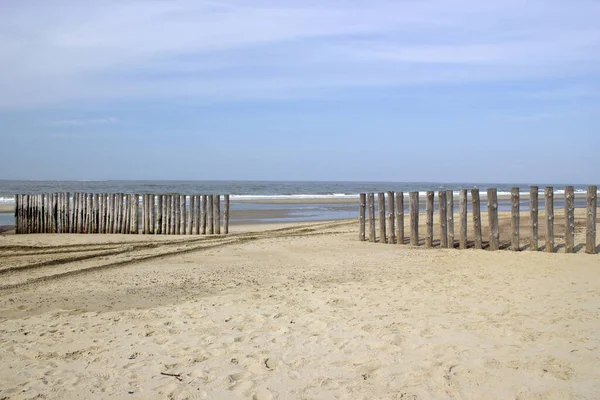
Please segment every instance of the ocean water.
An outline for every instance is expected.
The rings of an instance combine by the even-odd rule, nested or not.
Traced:
[[[427,191],[452,190],[456,192],[461,189],[479,188],[483,191],[489,187],[497,188],[499,196],[509,194],[512,187],[519,187],[524,195],[528,193],[530,184],[500,183],[469,183],[463,182],[449,183],[427,182],[369,182],[259,181],[34,181],[0,180],[0,203],[9,204],[14,203],[14,194],[36,194],[54,192],[63,192],[165,194],[171,193],[190,194],[231,194],[231,210],[277,210],[286,217],[276,217],[257,220],[244,220],[244,222],[307,221],[354,218],[358,216],[357,204],[344,204],[318,203],[314,199],[326,199],[343,198],[358,199],[359,193],[368,192],[402,191],[406,193],[412,191],[419,191],[422,195]],[[543,209],[543,187],[552,186],[556,195],[554,207],[561,208],[565,184],[536,183],[530,183],[540,187],[540,209]],[[311,203],[297,204],[262,204],[251,200],[268,200],[271,199],[293,199],[297,200],[310,199]],[[13,216],[6,213],[0,213],[0,225],[10,225],[14,223]],[[577,193],[585,193],[586,185],[573,185]],[[500,201],[499,210],[509,210],[510,204],[505,201]],[[521,201],[522,211],[528,210],[528,196]],[[575,207],[585,207],[585,200],[578,199]],[[409,201],[404,201],[407,209]],[[485,201],[481,208],[485,211]],[[243,203],[235,200],[246,200]],[[237,222],[232,218],[232,224]]]

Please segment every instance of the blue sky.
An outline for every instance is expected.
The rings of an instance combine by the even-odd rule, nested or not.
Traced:
[[[478,1],[474,0],[336,1],[276,1],[128,0],[92,2],[69,0],[0,0],[0,179],[220,179],[541,182],[599,183],[600,106],[600,2],[587,0]]]

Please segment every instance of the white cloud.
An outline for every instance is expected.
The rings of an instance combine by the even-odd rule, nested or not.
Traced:
[[[55,120],[57,121],[51,121],[51,125],[60,126],[80,126],[99,125],[114,124],[120,121],[118,118],[112,117],[107,117],[105,118],[81,119]]]
[[[325,91],[356,87],[447,84],[577,77],[590,80],[600,74],[600,3],[592,0],[579,0],[575,3],[562,0],[496,1],[459,0],[399,1],[374,0],[369,2],[341,1],[300,1],[278,2],[263,0],[242,1],[182,0],[175,1],[129,0],[91,2],[75,0],[33,1],[4,0],[0,6],[3,28],[0,32],[0,108],[46,106],[68,101],[179,97],[213,100],[243,99],[317,95]]]

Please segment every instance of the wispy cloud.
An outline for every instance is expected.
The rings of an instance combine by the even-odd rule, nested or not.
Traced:
[[[100,3],[67,0],[23,2],[16,0],[5,0],[2,5],[3,29],[0,35],[0,108],[52,105],[69,101],[171,98],[180,97],[208,100],[224,100],[313,95],[346,88],[388,86],[463,84],[577,77],[591,79],[600,75],[600,3],[592,0],[579,0],[576,5],[563,0],[495,1],[462,0],[339,2],[308,0],[289,2],[273,2],[266,0],[232,1],[194,0],[165,1],[111,0]]]
[[[87,126],[92,125],[101,125],[114,124],[120,121],[117,117],[107,117],[105,118],[79,119],[75,119],[59,120],[53,121],[49,124],[56,126],[71,127]]]

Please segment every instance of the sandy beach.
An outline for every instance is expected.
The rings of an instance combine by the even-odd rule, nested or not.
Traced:
[[[356,220],[302,224],[239,225],[230,236],[207,237],[120,235],[0,235],[0,351],[2,355],[0,398],[15,399],[137,398],[142,399],[241,399],[591,399],[600,398],[600,273],[600,255],[570,254],[559,253],[432,249],[358,242]],[[576,244],[584,243],[583,210],[577,210]],[[507,240],[507,214],[501,214],[502,240]]]

